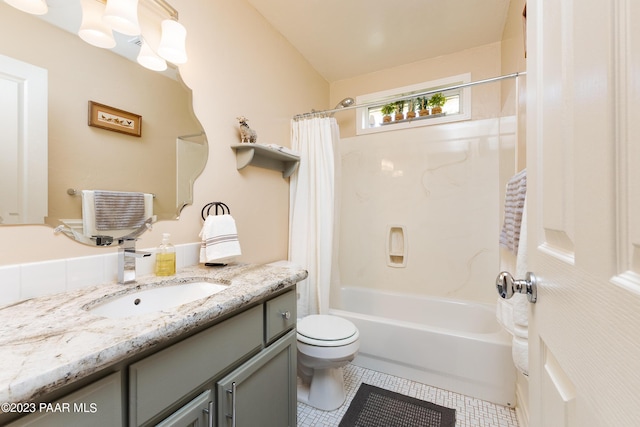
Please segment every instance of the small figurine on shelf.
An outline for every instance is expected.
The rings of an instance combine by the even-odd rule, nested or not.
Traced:
[[[248,119],[243,116],[239,116],[237,119],[239,123],[240,134],[242,143],[256,143],[257,139],[257,134],[255,130],[251,129],[247,123]]]

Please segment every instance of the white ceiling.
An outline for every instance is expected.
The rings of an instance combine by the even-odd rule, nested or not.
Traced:
[[[509,6],[510,0],[246,0],[296,48],[327,81],[332,82],[356,76],[499,41],[501,37]]]

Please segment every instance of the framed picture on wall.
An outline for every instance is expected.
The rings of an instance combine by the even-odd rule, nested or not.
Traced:
[[[141,136],[142,116],[92,101],[89,101],[88,124],[90,126],[139,137]]]

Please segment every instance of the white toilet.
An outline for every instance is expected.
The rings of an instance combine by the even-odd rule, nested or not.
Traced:
[[[354,359],[359,349],[359,332],[355,325],[346,319],[329,315],[310,315],[298,321],[297,326],[297,344],[298,388],[297,392],[298,400],[316,408],[329,411],[340,407],[345,399],[344,380],[342,367],[346,365]]]

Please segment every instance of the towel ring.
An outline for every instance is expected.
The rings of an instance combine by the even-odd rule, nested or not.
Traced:
[[[206,204],[203,208],[201,212],[202,219],[206,221],[206,217],[210,215],[211,208],[215,206],[215,215],[219,215],[218,214],[220,208],[222,214],[230,214],[230,210],[228,206],[225,204],[221,202],[213,202]],[[206,216],[205,213],[205,209],[206,211]]]

